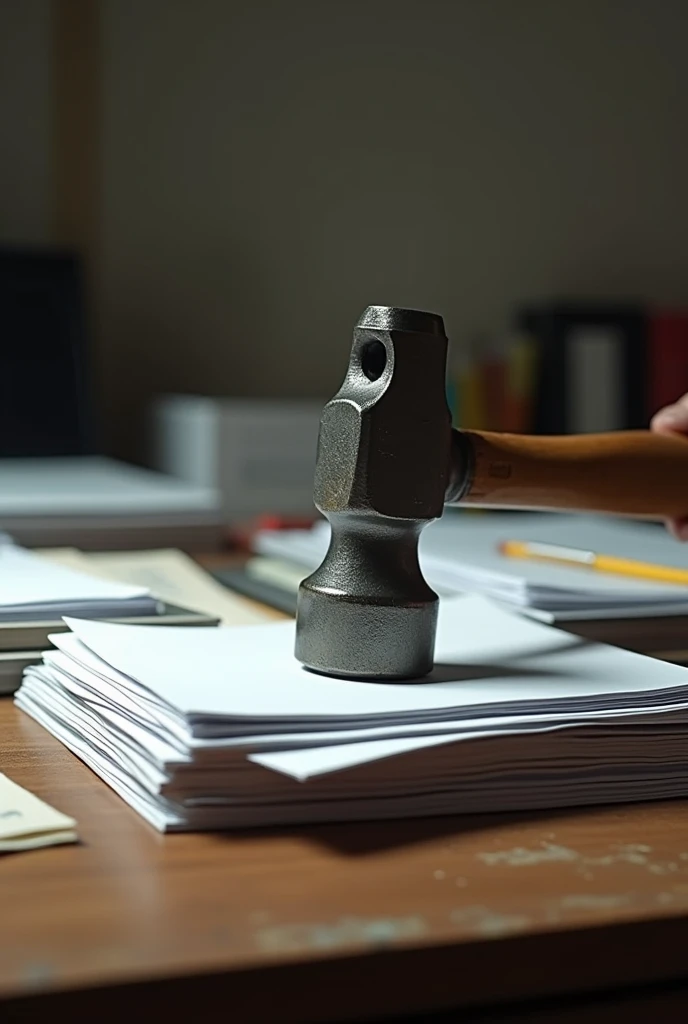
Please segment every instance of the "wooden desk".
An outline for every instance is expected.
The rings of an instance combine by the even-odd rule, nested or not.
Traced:
[[[58,1008],[77,1020],[149,1013],[157,1020],[200,1019],[223,1008],[232,1023],[375,1020],[414,1014],[421,1020],[463,1021],[604,1021],[677,1020],[685,1015],[683,986],[688,968],[688,802],[536,816],[440,819],[236,834],[159,836],[75,757],[5,698],[0,700],[0,770],[79,821],[80,845],[0,856],[0,1021],[53,1019]],[[197,559],[210,567],[219,558]]]
[[[433,1010],[463,1007],[462,1021],[484,1020],[478,1009],[491,1003],[584,993],[584,1002],[507,1011],[491,1020],[528,1021],[610,1020],[643,1021],[650,1009],[662,1020],[678,1020],[688,964],[688,804],[680,803],[511,819],[445,819],[246,834],[160,836],[60,744],[6,699],[0,703],[1,768],[11,777],[79,821],[81,845],[7,855],[0,862],[0,1021],[35,1019],[68,1008],[74,1021],[93,1015],[155,1013],[154,1020],[200,1019],[222,1006],[233,1022],[374,1020],[383,1016],[417,1013],[427,1022]],[[597,994],[615,987],[660,984],[653,988],[608,1002]]]

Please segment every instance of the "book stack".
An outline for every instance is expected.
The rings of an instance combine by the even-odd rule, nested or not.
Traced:
[[[655,412],[688,392],[688,309],[655,309],[640,303],[596,302],[555,300],[521,305],[513,311],[511,330],[504,336],[454,340],[449,353],[448,400],[456,427],[523,433],[552,434],[586,433],[646,427]]]
[[[482,597],[446,599],[440,609],[435,669],[429,678],[400,684],[352,681],[320,676],[303,669],[294,659],[294,624],[290,622],[209,630],[154,628],[69,619],[70,632],[51,637],[58,650],[46,652],[40,665],[28,669],[15,699],[18,706],[57,737],[156,829],[164,832],[544,808],[685,796],[688,786],[685,746],[688,726],[688,669],[583,640],[501,609]]]
[[[442,519],[423,530],[420,543],[420,562],[425,577],[436,592],[444,596],[471,592],[492,598],[526,616],[557,626],[583,637],[674,660],[688,660],[688,587],[591,572],[587,567],[558,566],[506,558],[499,546],[509,540],[576,548],[688,571],[688,546],[676,543],[659,524],[629,522],[609,517],[539,513],[488,512],[479,516],[466,509],[447,509]],[[242,570],[220,570],[216,573],[226,585],[266,603],[287,614],[295,614],[299,582],[321,563],[329,543],[329,524],[321,519],[311,530],[263,530],[254,537],[254,556]]]
[[[107,619],[125,622],[160,624],[193,622],[198,625],[216,625],[217,618],[174,606],[163,601],[146,586],[134,585],[100,577],[96,573],[76,571],[18,546],[8,538],[0,544],[0,693],[14,692],[20,682],[22,673],[27,666],[40,662],[43,650],[50,645],[49,635],[67,629],[62,617],[72,615],[92,619]]]

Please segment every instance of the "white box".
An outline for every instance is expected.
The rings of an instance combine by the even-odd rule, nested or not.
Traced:
[[[198,396],[169,395],[158,398],[153,407],[153,458],[155,468],[196,485],[215,488],[220,492],[223,512],[228,523],[261,514],[307,516],[317,514],[313,502],[313,484],[320,417],[325,401],[215,398]]]

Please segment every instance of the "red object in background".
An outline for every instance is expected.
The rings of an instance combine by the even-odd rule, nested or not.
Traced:
[[[253,538],[258,531],[269,530],[310,529],[318,517],[316,513],[311,517],[265,514],[247,521],[233,524],[228,531],[228,542],[230,546],[238,550],[252,552]]]
[[[674,402],[688,391],[688,311],[667,311],[651,315],[649,324],[649,416],[654,415],[661,408]]]
[[[309,529],[314,524],[316,516],[309,517],[285,516],[267,514],[258,517],[255,524],[257,530],[305,529]]]

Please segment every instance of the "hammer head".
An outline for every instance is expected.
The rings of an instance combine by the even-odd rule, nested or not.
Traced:
[[[451,419],[446,399],[447,340],[442,318],[432,313],[389,307],[369,307],[356,324],[348,369],[341,389],[322,411],[313,501],[332,525],[328,554],[318,569],[301,584],[297,606],[296,657],[305,666],[320,673],[357,678],[409,678],[425,676],[432,668],[439,598],[424,581],[418,561],[418,542],[422,528],[442,514],[449,479]]]

